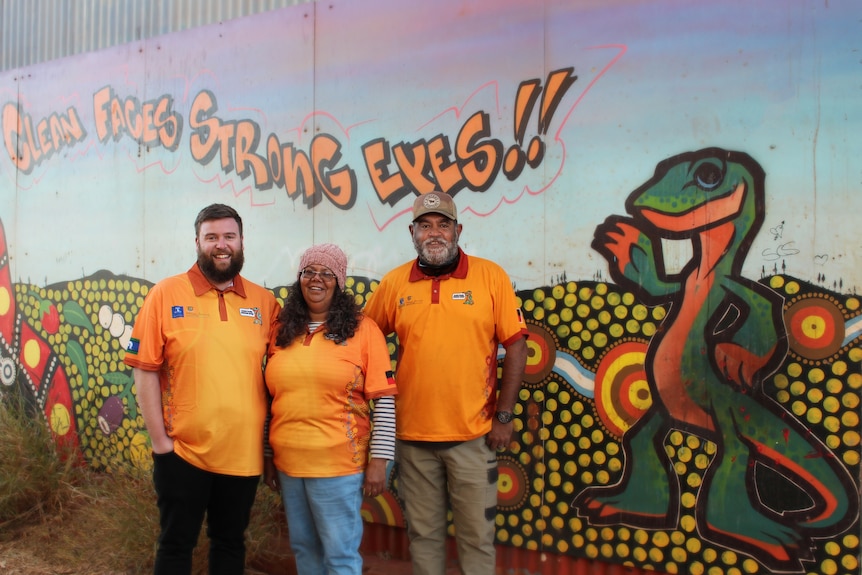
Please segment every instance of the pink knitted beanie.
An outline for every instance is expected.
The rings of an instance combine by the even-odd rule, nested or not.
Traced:
[[[339,288],[344,289],[346,284],[347,255],[337,246],[331,243],[325,243],[310,247],[302,255],[300,261],[299,270],[301,271],[310,265],[321,265],[326,267],[336,276]]]

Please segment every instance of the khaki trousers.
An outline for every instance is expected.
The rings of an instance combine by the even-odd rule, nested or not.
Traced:
[[[461,574],[468,575],[495,575],[495,523],[497,496],[497,468],[496,455],[486,444],[483,436],[446,449],[434,449],[397,441],[396,460],[398,464],[398,492],[403,498],[414,575],[445,575],[446,563],[447,512],[451,508]]]

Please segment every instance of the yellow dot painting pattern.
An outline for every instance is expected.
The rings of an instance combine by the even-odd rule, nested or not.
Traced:
[[[592,525],[571,506],[575,497],[587,487],[615,485],[627,467],[621,439],[652,405],[653,399],[643,366],[649,342],[661,327],[669,309],[646,305],[634,295],[602,281],[568,281],[557,285],[516,292],[529,327],[528,368],[515,411],[513,442],[498,458],[498,506],[495,518],[498,542],[520,548],[598,560],[667,573],[723,575],[765,575],[770,571],[741,551],[703,539],[696,528],[703,483],[718,446],[697,435],[675,430],[666,436],[662,446],[681,489],[678,522],[671,528],[649,530],[623,525]],[[30,326],[47,347],[25,341],[9,369],[12,379],[19,368],[44,364],[46,351],[56,355],[71,387],[72,410],[54,404],[47,416],[54,434],[69,433],[75,424],[83,457],[92,467],[106,469],[129,465],[146,471],[151,465],[149,439],[135,400],[133,379],[122,361],[130,330],[152,284],[137,279],[101,272],[95,276],[44,287],[26,284],[13,284],[13,292],[0,288],[0,316],[13,313]],[[784,318],[790,349],[784,363],[761,384],[763,397],[806,426],[857,479],[860,475],[860,394],[862,390],[862,305],[858,296],[836,294],[817,285],[776,275],[760,282],[785,297]],[[859,575],[859,520],[842,535],[826,541],[816,539],[803,574]],[[403,524],[396,474],[390,477],[390,492],[363,507],[366,517]],[[350,276],[346,285],[359,305],[363,305],[379,280]],[[48,304],[59,310],[59,327],[52,333],[41,323]],[[397,340],[390,336],[387,343],[396,368]],[[271,289],[282,304],[287,296],[286,285]]]

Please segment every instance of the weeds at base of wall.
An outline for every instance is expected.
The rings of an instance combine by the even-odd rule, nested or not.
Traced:
[[[95,471],[78,463],[76,457],[65,457],[59,453],[43,420],[32,417],[14,394],[0,396],[0,552],[0,572],[10,575],[135,575],[151,573],[158,529],[158,515],[150,474],[130,469],[108,473]],[[281,549],[272,543],[286,539],[279,496],[262,487],[258,492],[247,536],[247,553],[248,573],[258,573],[255,564],[271,565],[286,562]],[[202,529],[202,537],[195,551],[194,575],[207,573],[206,559],[208,548]]]

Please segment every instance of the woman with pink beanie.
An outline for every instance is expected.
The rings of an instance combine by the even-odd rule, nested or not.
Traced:
[[[346,285],[347,256],[337,245],[326,243],[311,247],[302,254],[296,282],[291,286],[269,348],[265,380],[272,400],[268,433],[270,450],[265,451],[264,482],[273,489],[281,492],[287,518],[290,542],[299,575],[361,575],[362,559],[359,551],[363,530],[360,509],[363,495],[374,497],[385,491],[387,461],[394,459],[395,427],[394,398],[396,391],[386,339],[373,321],[365,319]]]

